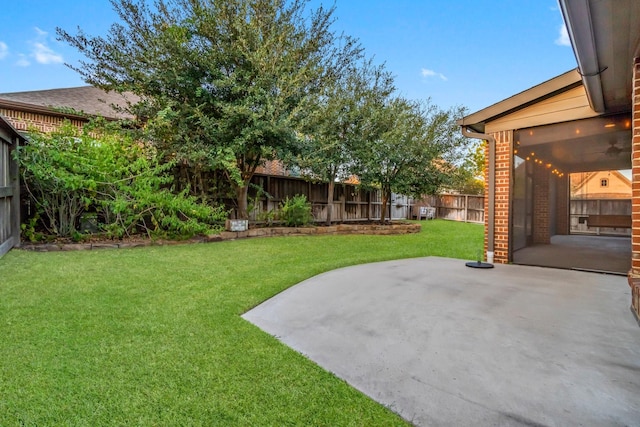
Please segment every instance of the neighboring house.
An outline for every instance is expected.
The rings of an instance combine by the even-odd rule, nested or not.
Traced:
[[[574,173],[570,175],[570,199],[631,199],[632,191],[631,181],[618,171],[597,171],[593,172],[586,172]]]
[[[91,116],[102,116],[108,119],[127,118],[126,114],[115,111],[112,105],[121,107],[126,106],[127,98],[114,93],[108,93],[90,86],[83,87],[0,94],[0,256],[13,247],[20,244],[20,191],[18,163],[12,158],[12,153],[18,145],[25,142],[24,136],[19,132],[25,132],[32,128],[45,132],[50,132],[56,129],[66,120],[79,127],[87,123]]]
[[[569,174],[579,172],[632,169],[633,186],[640,188],[640,24],[640,0],[558,0],[578,63],[578,68],[465,117],[459,121],[465,135],[489,141],[488,155],[485,248],[488,259],[500,263],[512,262],[514,250],[522,246],[549,244],[552,234],[569,234]],[[640,317],[640,191],[635,191],[632,197],[633,215],[626,215],[626,226],[632,230],[629,283],[632,288],[632,308]]]
[[[127,106],[129,102],[134,102],[138,99],[134,94],[123,95],[113,92],[106,92],[91,86],[10,93],[0,93],[0,115],[4,116],[18,131],[27,131],[31,126],[43,132],[51,132],[61,125],[65,119],[77,126],[81,126],[94,116],[100,116],[110,119],[132,118],[130,115],[114,108],[122,109]]]
[[[106,92],[92,86],[9,93],[0,93],[0,115],[4,116],[18,131],[27,131],[31,126],[43,132],[51,132],[61,125],[64,120],[68,120],[73,124],[80,127],[92,117],[99,116],[109,119],[121,119],[134,118],[121,110],[130,104],[136,102],[140,99],[134,94],[123,95],[113,92]],[[256,173],[267,175],[286,176],[291,174],[280,161],[271,161],[258,168]]]

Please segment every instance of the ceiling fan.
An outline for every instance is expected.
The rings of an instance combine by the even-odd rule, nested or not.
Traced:
[[[622,148],[617,145],[617,141],[610,141],[608,142],[609,146],[603,153],[604,154],[608,157],[617,157],[624,152],[631,152],[631,147],[625,148],[627,147],[622,147]]]
[[[618,141],[613,139],[608,141],[607,140],[608,146],[605,150],[601,149],[597,151],[591,151],[590,154],[604,155],[608,158],[617,158],[624,153],[631,153],[631,147],[626,147],[625,141]]]

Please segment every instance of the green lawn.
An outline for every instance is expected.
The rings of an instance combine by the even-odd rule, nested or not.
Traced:
[[[319,273],[348,265],[392,259],[433,255],[473,259],[482,245],[483,226],[438,220],[424,222],[421,234],[397,236],[322,236],[252,239],[214,243],[115,250],[43,253],[14,250],[0,260],[0,426],[135,426],[238,425],[242,426],[297,425],[332,426],[352,425],[375,426],[405,425],[402,419],[244,320],[239,315],[286,288]]]

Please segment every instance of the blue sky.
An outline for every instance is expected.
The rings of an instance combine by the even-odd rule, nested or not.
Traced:
[[[567,39],[562,34],[563,22],[556,0],[336,0],[335,29],[360,39],[369,56],[374,56],[377,62],[384,62],[395,77],[399,92],[408,98],[419,99],[431,98],[432,102],[444,108],[458,105],[467,107],[472,112],[483,108],[576,67],[575,58]],[[90,35],[103,35],[117,18],[108,0],[79,1],[75,0],[21,0],[2,4],[3,27],[0,33],[0,93],[79,86],[85,84],[76,73],[63,64],[76,64],[81,57],[70,47],[56,40],[55,27],[61,27],[74,34],[78,25]],[[333,3],[325,0],[312,0],[312,5]]]

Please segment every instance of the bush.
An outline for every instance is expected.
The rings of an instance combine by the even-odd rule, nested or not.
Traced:
[[[311,204],[309,203],[304,195],[297,195],[290,199],[287,197],[284,202],[281,203],[280,208],[279,217],[286,226],[301,226],[306,225],[313,221]]]
[[[169,185],[174,181],[168,173],[173,164],[160,164],[155,150],[150,146],[136,139],[131,132],[98,121],[88,125],[81,131],[67,122],[58,130],[49,134],[31,132],[28,143],[19,149],[18,156],[24,182],[41,218],[41,223],[48,233],[57,237],[72,237],[76,235],[80,216],[88,210],[96,211],[101,221],[101,228],[113,238],[143,232],[150,236],[190,236],[213,231],[226,216],[226,212],[220,207],[211,207],[187,195],[187,191],[175,194],[171,192]]]

